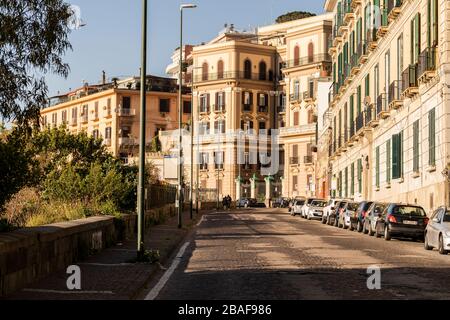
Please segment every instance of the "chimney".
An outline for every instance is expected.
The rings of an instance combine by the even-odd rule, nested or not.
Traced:
[[[106,83],[106,72],[104,71],[102,71],[102,85],[105,85]]]

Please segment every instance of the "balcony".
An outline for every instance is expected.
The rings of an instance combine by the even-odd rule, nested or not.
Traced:
[[[318,54],[306,57],[304,57],[296,59],[289,60],[283,63],[282,68],[285,69],[299,67],[312,64],[326,62],[331,62],[331,56],[327,53],[325,54]]]
[[[304,163],[307,164],[313,164],[313,156],[311,155],[306,155],[308,156],[304,156]]]
[[[135,109],[127,108],[119,108],[117,112],[118,116],[122,117],[126,117],[135,116]]]
[[[348,25],[351,22],[355,19],[355,14],[352,7],[352,1],[350,0],[345,0],[343,3],[343,10],[344,16],[343,21],[344,19],[344,24]]]
[[[208,165],[207,163],[203,163],[201,164],[200,165],[200,170],[203,171],[208,171]]]
[[[418,80],[420,84],[428,82],[436,76],[437,62],[437,47],[429,47],[424,50],[419,56],[418,75]]]
[[[280,106],[277,108],[277,112],[282,114],[286,113],[286,106]]]
[[[267,113],[268,111],[268,107],[266,106],[258,106],[258,113]]]
[[[280,137],[292,136],[301,135],[308,135],[315,134],[316,128],[316,124],[312,123],[314,124],[310,124],[298,126],[292,126],[288,127],[280,128]]]
[[[388,102],[388,97],[386,93],[381,93],[377,98],[376,111],[378,118],[383,119],[385,119],[389,117],[390,115],[390,110]]]
[[[290,103],[292,104],[296,104],[296,105],[301,103],[302,101],[302,97],[300,93],[293,93],[295,94],[290,94]]]
[[[375,28],[368,30],[366,34],[366,38],[368,45],[368,50],[371,51],[375,50],[376,49],[378,45],[377,40],[378,42],[377,35],[377,29]]]
[[[228,71],[230,72],[216,73],[206,73],[199,75],[194,76],[194,83],[199,83],[211,81],[232,80],[247,80],[260,81],[273,82],[273,78],[269,77],[268,73],[266,74],[254,73],[242,71]]]
[[[303,92],[303,99],[305,103],[310,104],[308,103],[313,103],[315,99],[314,94],[314,92],[310,90]]]
[[[354,141],[355,141],[356,135],[355,126],[355,122],[353,121],[352,120],[349,129],[349,143],[348,141],[349,146],[352,146]]]
[[[365,127],[368,128],[374,128],[378,126],[379,125],[379,121],[377,109],[375,105],[373,104],[368,105],[365,112]]]
[[[343,69],[343,73],[344,81],[343,85],[345,90],[347,87],[353,79],[353,76],[351,72],[352,68],[351,64],[349,63],[345,64],[344,63]]]
[[[209,106],[200,106],[200,114],[204,114],[202,115],[208,114],[210,113],[210,109]],[[245,110],[245,106],[244,104],[244,108]]]
[[[401,12],[401,8],[403,4],[404,1],[402,0],[388,0],[388,17],[389,21],[392,21],[396,19]]]
[[[362,130],[364,127],[364,112],[360,112],[357,116],[355,122],[355,124],[356,134],[361,135],[361,133],[364,131]]]
[[[389,88],[388,101],[389,109],[397,109],[403,106],[402,89],[402,81],[400,80],[395,80],[390,84]]]
[[[341,14],[338,19],[339,19],[339,21],[337,25],[338,27],[338,34],[344,37],[347,32],[348,32],[349,28],[347,23],[345,22],[344,17],[344,13],[341,13]]]
[[[335,24],[333,28],[333,47],[337,47],[343,40],[342,34],[339,31],[339,25]]]
[[[226,111],[225,105],[215,105],[214,110],[215,113],[225,113]]]
[[[380,27],[377,32],[377,37],[378,39],[383,37],[384,36],[385,36],[388,31],[389,20],[388,19],[388,12],[386,8],[384,9],[380,9],[381,19],[380,23],[381,21]]]
[[[360,71],[360,68],[359,57],[358,53],[354,53],[350,58],[350,67],[351,65],[350,75],[353,77],[357,75]]]
[[[133,146],[135,145],[135,140],[134,138],[126,137],[119,137],[118,139],[118,143],[120,147]]]
[[[357,53],[359,57],[359,61],[360,65],[365,63],[368,59],[368,44],[366,40],[364,40],[359,43],[357,47]]]
[[[412,64],[414,65],[409,65],[406,69],[402,74],[402,95],[405,97],[412,97],[417,94],[418,94],[419,90],[418,89],[417,64]]]
[[[298,165],[299,163],[299,157],[290,157],[289,160],[290,165]]]
[[[334,55],[337,51],[336,45],[335,47],[333,43],[334,41],[334,36],[332,35],[330,35],[328,39],[328,44],[329,52],[328,50],[329,55]]]

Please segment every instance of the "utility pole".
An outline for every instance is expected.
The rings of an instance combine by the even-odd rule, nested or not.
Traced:
[[[140,110],[140,134],[139,157],[138,195],[138,226],[137,249],[138,260],[142,259],[145,251],[144,244],[144,230],[145,208],[145,149],[146,117],[146,79],[147,57],[147,0],[142,0],[142,25],[141,70],[140,101],[141,99]]]

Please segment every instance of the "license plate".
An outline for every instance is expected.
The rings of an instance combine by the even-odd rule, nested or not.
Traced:
[[[404,219],[403,224],[410,225],[418,225],[418,222],[417,221],[413,221],[405,220]]]

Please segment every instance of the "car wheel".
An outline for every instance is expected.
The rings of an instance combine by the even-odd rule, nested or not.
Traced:
[[[376,238],[381,238],[381,235],[378,231],[379,227],[378,229],[378,225],[375,230],[375,234]]]
[[[442,233],[439,237],[439,253],[443,255],[444,255],[448,254],[448,250],[446,250],[444,249],[443,238]]]
[[[366,223],[363,224],[363,229],[362,230],[363,234],[367,234],[368,232],[366,227]]]
[[[424,243],[424,249],[430,251],[428,250],[432,250],[434,248],[430,246],[428,242],[428,236],[425,232]]]
[[[374,231],[372,229],[372,225],[373,224],[369,223],[369,231],[368,232],[369,236],[374,236]]]
[[[350,222],[349,229],[350,231],[354,231],[355,229],[352,222]]]
[[[386,241],[390,241],[392,239],[391,234],[389,230],[388,225],[385,226],[384,234],[384,238]]]
[[[345,220],[342,224],[342,228],[345,229],[349,228],[348,227],[345,222]]]
[[[326,220],[328,219],[325,218],[323,216],[321,220],[322,224],[326,224]]]
[[[362,233],[363,227],[362,229],[362,225],[360,221],[359,222],[358,220],[357,225],[356,231],[360,233],[361,231]]]
[[[311,220],[311,218],[308,214],[307,219],[307,220]]]

